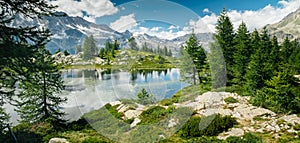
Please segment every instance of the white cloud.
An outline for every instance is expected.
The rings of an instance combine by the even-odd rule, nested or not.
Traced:
[[[87,20],[91,22],[95,22],[95,18],[98,17],[100,17],[106,15],[110,15],[114,14],[118,12],[118,10],[113,4],[110,0],[81,0],[80,2],[72,0],[58,0],[56,1],[51,1],[52,4],[58,6],[57,10],[60,11],[66,12],[68,15],[73,16],[78,16],[82,17]],[[84,11],[88,14],[87,15],[83,15],[82,11]]]
[[[204,8],[206,9],[203,9],[203,13],[211,13],[211,12],[208,8]]]
[[[188,34],[187,31],[183,30],[175,32],[174,31],[169,29],[170,30],[165,30],[161,27],[155,27],[151,28],[143,27],[138,27],[130,31],[133,32],[134,37],[135,36],[142,34],[146,34],[145,33],[152,36],[155,36],[161,39],[168,39],[170,40],[176,38],[180,36],[184,36],[184,35]]]
[[[110,22],[110,27],[115,30],[119,32],[125,32],[126,30],[130,30],[135,27],[137,26],[137,21],[135,19],[135,15],[133,14],[128,14],[130,15],[122,16],[117,20],[111,23]]]
[[[170,30],[175,29],[179,29],[179,26],[176,26],[172,25],[167,29]]]
[[[300,0],[292,0],[284,1],[286,0],[282,0],[278,2],[279,7],[275,7],[270,5],[267,5],[263,8],[256,11],[249,10],[243,11],[232,10],[228,12],[228,16],[229,16],[233,24],[235,29],[240,25],[243,20],[247,25],[248,29],[251,31],[255,29],[255,28],[259,29],[268,24],[273,24],[280,21],[281,20],[290,13],[296,10],[300,7]],[[201,17],[196,21],[192,20],[189,22],[189,26],[184,28],[186,30],[191,30],[191,28],[194,28],[196,33],[213,32],[215,31],[215,26],[217,22],[217,15],[213,13],[210,14],[203,17]],[[204,9],[203,12],[208,10]]]

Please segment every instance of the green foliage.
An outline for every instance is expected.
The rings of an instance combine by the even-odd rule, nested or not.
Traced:
[[[17,17],[16,15],[20,16],[28,20],[35,18],[38,20],[43,16],[47,16],[53,14],[55,7],[49,4],[49,2],[43,0],[27,1],[15,1],[1,0],[0,20],[0,24],[1,28],[0,33],[0,45],[1,49],[0,56],[0,95],[1,99],[0,104],[0,134],[1,134],[8,121],[9,116],[5,113],[2,107],[6,102],[11,100],[13,95],[15,94],[15,88],[16,82],[22,79],[27,79],[27,74],[31,73],[32,71],[33,60],[36,56],[40,49],[42,49],[46,44],[50,36],[49,30],[45,29],[40,29],[33,25],[31,26],[27,25],[19,26],[14,26],[11,24],[15,21]]]
[[[242,137],[237,137],[231,136],[227,138],[224,142],[229,143],[263,143],[262,139],[256,135],[252,133],[247,133]]]
[[[203,78],[200,73],[204,68],[207,62],[206,56],[205,52],[203,48],[199,43],[195,34],[196,33],[192,33],[189,38],[186,42],[185,44],[186,44],[183,48],[186,52],[188,54],[182,54],[183,58],[183,60],[188,60],[183,62],[189,62],[189,58],[188,58],[189,56],[191,60],[195,66],[195,67],[193,66],[191,67],[185,64],[187,70],[182,70],[185,72],[189,74],[189,72],[193,72],[191,73],[193,76],[193,84],[196,84],[196,78],[198,75],[198,79],[200,84],[203,83]],[[189,65],[192,65],[190,62]],[[183,74],[185,74],[184,72]],[[190,69],[191,68],[193,69]]]
[[[168,99],[164,99],[160,101],[160,104],[164,106],[168,106],[173,104],[173,102],[172,98],[166,98]]]
[[[77,45],[76,48],[76,54],[80,53],[81,51],[82,53],[83,48],[82,50],[82,45]]]
[[[212,88],[216,88],[214,89],[220,88],[225,86],[227,81],[226,72],[226,66],[225,59],[224,59],[222,50],[219,44],[217,43],[209,43],[209,46],[211,51],[208,56],[208,60],[210,65],[211,75]]]
[[[103,139],[96,137],[88,137],[81,142],[82,143],[107,143],[109,142],[103,141]]]
[[[294,75],[292,71],[290,70],[289,66],[283,65],[283,66],[279,72],[270,80],[266,81],[267,86],[257,92],[257,94],[253,97],[252,102],[255,105],[257,105],[265,107],[275,112],[280,113],[286,113],[288,112],[299,113],[300,109],[300,94],[298,86],[296,82],[296,79],[292,76]]]
[[[238,100],[232,97],[228,97],[223,100],[228,104],[231,103],[237,103],[238,101]]]
[[[97,50],[96,44],[94,39],[93,35],[91,35],[87,37],[86,38],[84,42],[83,51],[83,58],[84,60],[88,60],[92,59],[96,56]]]
[[[139,49],[134,37],[130,37],[128,40],[128,44],[131,50],[135,50],[138,51]]]
[[[22,81],[19,86],[21,90],[19,96],[19,100],[17,100],[17,110],[16,110],[19,114],[23,122],[28,122],[33,123],[43,121],[48,121],[57,125],[66,121],[63,118],[64,112],[60,111],[59,107],[62,103],[66,102],[66,98],[59,97],[58,94],[62,91],[64,87],[62,78],[58,67],[54,64],[54,60],[51,56],[50,52],[45,49],[41,49],[36,58],[34,62],[34,66],[31,67],[37,71],[28,74],[28,79]]]
[[[125,115],[124,114],[117,111],[117,109],[118,105],[113,106],[112,107],[109,103],[105,105],[105,107],[114,117],[118,119],[123,119],[121,118]]]
[[[159,106],[156,106],[152,107],[142,112],[140,116],[138,117],[142,120],[140,121],[142,122],[138,123],[143,125],[156,123],[163,119],[172,111],[171,108],[169,110],[164,108],[164,107]]]
[[[233,57],[235,49],[234,46],[235,45],[234,41],[235,35],[233,27],[233,25],[231,22],[229,17],[228,17],[226,9],[224,8],[222,12],[221,12],[217,22],[216,29],[216,33],[214,36],[215,40],[222,50],[226,64],[227,77],[230,81],[232,78],[232,66],[234,63]]]
[[[196,137],[207,136],[214,136],[224,131],[226,131],[230,128],[237,124],[237,121],[233,118],[229,116],[220,117],[222,116],[218,114],[217,115],[213,115],[205,117],[200,117],[194,116],[190,118],[190,119],[178,132],[179,135],[186,138]]]
[[[234,40],[236,44],[234,47],[237,50],[232,54],[234,54],[233,56],[234,64],[232,68],[234,78],[232,82],[238,85],[243,85],[245,82],[245,76],[247,67],[250,60],[249,60],[252,54],[252,48],[250,44],[250,36],[245,23],[243,21],[242,24],[239,26],[236,37]]]
[[[66,50],[64,50],[64,55],[67,56],[71,54]]]
[[[293,128],[295,128],[293,129],[299,131],[300,129],[300,124],[296,124]]]
[[[147,92],[145,88],[140,89],[142,90],[137,94],[138,99],[138,103],[145,105],[148,104],[152,104],[156,101],[155,100],[152,95]]]

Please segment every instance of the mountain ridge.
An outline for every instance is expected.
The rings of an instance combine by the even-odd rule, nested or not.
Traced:
[[[266,26],[266,28],[269,32],[271,35],[275,35],[281,42],[287,37],[291,40],[295,40],[300,41],[300,6],[297,10],[289,14],[280,21],[277,23],[269,25]]]

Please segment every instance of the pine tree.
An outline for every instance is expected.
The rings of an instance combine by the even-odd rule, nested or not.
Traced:
[[[215,43],[209,43],[209,46],[210,52],[208,55],[208,59],[210,67],[211,74],[211,78],[212,88],[218,89],[217,88],[225,87],[226,86],[227,78],[226,69],[226,65],[223,53],[221,47],[217,44],[219,43],[213,42]]]
[[[128,40],[128,42],[130,49],[138,51],[139,48],[138,47],[134,37],[130,37]]]
[[[97,49],[94,38],[93,39],[93,35],[91,35],[87,37],[84,42],[83,53],[83,57],[85,60],[89,60],[95,57],[97,52]]]
[[[271,69],[272,69],[274,73],[272,74],[275,74],[275,72],[279,71],[280,63],[282,63],[281,53],[280,51],[280,47],[278,43],[277,37],[275,36],[273,36],[271,40],[272,44],[272,47],[271,52],[269,56],[270,61],[271,65]]]
[[[235,40],[236,45],[235,46],[236,51],[233,54],[234,61],[233,70],[234,77],[233,82],[238,85],[243,85],[245,81],[245,77],[246,71],[248,64],[250,61],[251,53],[250,40],[250,36],[245,23],[243,21],[242,23],[237,30],[237,34]]]
[[[289,39],[287,38],[289,37],[286,37],[282,45],[282,50],[281,51],[283,52],[282,57],[284,63],[288,63],[289,56],[291,55],[292,51],[292,45]]]
[[[227,76],[230,81],[233,77],[232,69],[231,69],[234,63],[233,54],[235,50],[234,47],[234,39],[235,35],[233,27],[233,25],[231,22],[229,17],[228,16],[225,7],[218,18],[216,28],[216,33],[214,36],[214,37],[216,41],[223,51],[224,56],[226,64]]]
[[[265,81],[270,80],[270,79],[274,74],[274,70],[272,66],[273,64],[272,57],[271,59],[270,55],[272,51],[272,43],[270,37],[266,28],[267,27],[264,27],[262,33],[260,37],[261,37],[261,41],[260,45],[261,47],[261,51],[260,55],[262,59],[263,65],[263,74],[261,75],[264,82]]]
[[[18,112],[23,122],[36,123],[34,122],[48,121],[52,123],[57,125],[65,121],[63,118],[64,112],[60,111],[59,106],[67,100],[58,95],[64,88],[63,82],[58,67],[54,64],[54,60],[51,56],[50,52],[45,49],[40,49],[38,54],[35,58],[34,65],[35,72],[31,73],[29,79],[22,81],[20,84],[21,91],[19,96],[18,96],[20,100],[17,102],[18,106],[17,112]]]
[[[193,33],[192,33],[187,41],[186,42],[186,46],[185,44],[184,48],[191,58],[195,66],[195,70],[194,68],[193,71],[194,84],[196,84],[196,76],[198,76],[198,79],[201,85],[202,81],[202,77],[199,75],[206,63],[206,55],[203,48],[202,47],[199,43],[195,34]]]
[[[290,112],[295,113],[299,113],[300,111],[300,90],[296,81],[297,81],[292,70],[289,70],[292,68],[287,64],[284,65],[282,65],[279,72],[269,80],[266,83],[266,87],[265,87],[257,92],[259,93],[252,99],[253,104],[255,105],[259,105],[270,109],[276,112],[281,113],[288,113]]]
[[[11,24],[15,19],[17,14],[21,16],[28,19],[36,18],[41,18],[42,16],[51,15],[54,13],[54,6],[50,5],[47,1],[42,0],[28,1],[20,1],[0,0],[0,6],[1,4],[0,13],[0,45],[1,49],[0,56],[0,118],[0,127],[1,133],[5,127],[9,117],[4,111],[3,106],[6,102],[4,101],[9,101],[15,93],[14,93],[16,82],[25,79],[27,79],[28,75],[31,71],[32,63],[32,59],[36,54],[40,46],[36,46],[43,44],[45,39],[46,39],[50,36],[49,31],[42,29],[38,29],[34,26],[28,26],[24,27],[18,26],[12,26]]]
[[[81,45],[77,45],[76,48],[76,54],[77,54],[81,52],[82,52],[82,48]]]

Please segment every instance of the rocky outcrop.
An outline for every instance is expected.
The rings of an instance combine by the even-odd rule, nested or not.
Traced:
[[[53,138],[49,140],[49,143],[71,143],[66,140],[67,139],[62,138]]]
[[[235,136],[239,137],[244,135],[245,133],[250,132],[270,133],[276,138],[280,137],[280,135],[286,132],[296,134],[299,132],[292,128],[293,125],[300,124],[300,118],[296,115],[286,115],[282,116],[278,115],[270,110],[252,105],[249,103],[250,97],[244,96],[240,96],[234,93],[222,92],[207,92],[203,94],[198,96],[194,100],[190,100],[180,103],[175,103],[171,104],[177,108],[185,107],[189,107],[193,109],[195,114],[199,116],[208,116],[214,114],[219,114],[225,116],[231,116],[236,118],[239,124],[239,125],[234,128],[230,129],[228,132],[224,132],[218,135],[218,139],[225,139],[230,136]],[[150,107],[137,104],[136,103],[137,107],[133,109],[133,108],[119,101],[109,103],[113,106],[119,105],[116,111],[124,113],[123,120],[130,119],[134,119],[130,126],[132,129],[140,122],[139,115],[145,110]],[[177,125],[179,121],[174,118],[169,119],[168,127],[171,128]],[[229,97],[237,99],[238,103],[227,103],[223,100]],[[165,108],[168,108],[168,106],[161,106]]]

